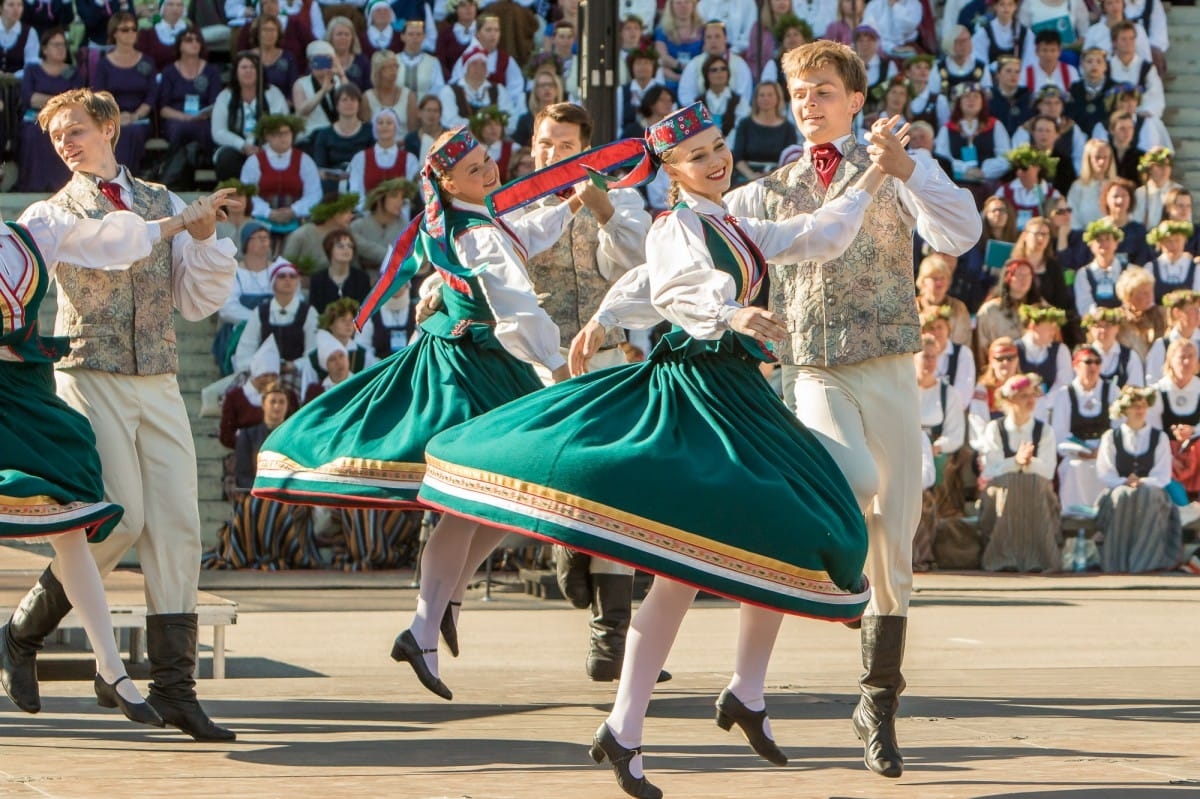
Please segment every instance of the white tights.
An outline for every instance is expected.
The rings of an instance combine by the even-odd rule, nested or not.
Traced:
[[[422,649],[437,649],[440,624],[446,608],[452,602],[460,603],[473,576],[478,568],[507,534],[505,531],[445,513],[431,534],[422,554],[420,586],[415,614],[409,629]],[[437,652],[425,654],[426,663],[433,674],[439,675]],[[453,604],[454,619],[458,619],[458,606]]]
[[[50,540],[56,553],[60,580],[67,598],[80,618],[96,657],[98,673],[109,685],[128,674],[115,643],[108,605],[99,572],[89,550],[83,529],[69,532],[52,536]],[[124,680],[116,689],[128,702],[139,702],[143,700],[130,680]]]
[[[642,744],[644,722],[652,692],[674,642],[683,618],[696,596],[697,589],[662,577],[656,577],[646,597],[633,617],[627,638],[621,676],[612,710],[606,722],[619,743],[626,748],[634,748]],[[739,634],[735,671],[728,688],[752,711],[765,708],[764,689],[767,668],[782,619],[780,613],[749,605],[742,605],[739,614]],[[631,761],[631,770],[635,777],[642,775],[641,756]],[[770,736],[769,724],[764,724],[764,732]]]

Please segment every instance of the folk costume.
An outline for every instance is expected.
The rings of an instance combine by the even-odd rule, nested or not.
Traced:
[[[765,290],[766,259],[827,259],[838,254],[855,235],[871,196],[855,188],[827,209],[778,223],[733,218],[720,203],[682,191],[680,204],[653,224],[646,242],[647,267],[628,273],[609,293],[595,318],[605,326],[650,326],[665,318],[675,325],[644,362],[602,370],[553,386],[436,436],[427,451],[429,470],[420,497],[433,506],[635,565],[669,579],[657,579],[633,621],[613,711],[596,736],[591,756],[612,758],[623,788],[619,751],[636,749],[653,687],[682,620],[699,587],[742,601],[742,633],[758,643],[740,651],[734,680],[718,702],[719,723],[728,730],[738,708],[759,714],[755,750],[774,763],[787,762],[762,728],[766,668],[781,618],[774,610],[836,620],[855,619],[870,594],[861,573],[867,539],[854,496],[819,441],[790,414],[758,372],[758,364],[774,358],[763,345],[730,329],[729,318]],[[651,127],[646,138],[658,154],[715,125],[703,105],[695,103]],[[771,496],[770,513],[755,514],[750,498]]]
[[[1121,388],[1101,378],[1088,390],[1077,377],[1053,394],[1051,418],[1059,455],[1061,460],[1057,471],[1060,501],[1064,510],[1094,506],[1105,488],[1097,473],[1096,453],[1102,436],[1111,428],[1108,410]],[[1099,353],[1088,348],[1076,353],[1075,360],[1086,357],[1100,358]]]

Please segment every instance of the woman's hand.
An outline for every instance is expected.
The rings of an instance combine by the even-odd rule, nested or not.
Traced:
[[[602,345],[606,334],[605,328],[593,319],[588,322],[573,339],[569,350],[568,361],[569,371],[572,376],[578,376],[588,372],[588,363]]]
[[[1017,452],[1014,458],[1015,463],[1021,468],[1025,468],[1030,465],[1034,452],[1034,446],[1033,442],[1028,441],[1020,444]]]
[[[1195,427],[1187,424],[1180,424],[1172,427],[1171,432],[1176,440],[1182,442],[1191,439],[1195,433]]]
[[[775,342],[782,341],[788,334],[787,327],[781,318],[772,312],[753,306],[747,306],[737,310],[729,320],[729,328],[734,331],[751,337],[762,342]]]
[[[440,292],[434,291],[420,299],[415,308],[415,320],[418,325],[435,314],[442,305]]]
[[[902,116],[896,115],[886,119],[881,119],[874,122],[868,135],[868,152],[872,160],[885,174],[896,177],[905,182],[912,174],[915,169],[915,162],[906,149],[909,139],[910,126],[906,122],[899,129],[895,127],[903,121]]]

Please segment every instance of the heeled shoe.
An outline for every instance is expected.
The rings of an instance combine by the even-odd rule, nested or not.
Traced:
[[[724,689],[716,703],[716,723],[722,730],[729,731],[735,722],[748,742],[757,754],[773,764],[780,766],[787,766],[788,758],[764,731],[764,724],[768,715],[765,709],[756,711],[749,710],[730,690]]]
[[[634,777],[629,768],[632,758],[642,753],[641,747],[628,749],[620,745],[608,724],[604,723],[596,732],[589,750],[589,755],[598,764],[602,764],[607,757],[615,774],[618,785],[626,794],[637,799],[661,799],[663,794],[662,790],[650,783],[645,777]]]
[[[440,623],[440,633],[450,653],[454,657],[459,657],[459,647],[456,624],[453,613],[453,608],[457,606],[461,607],[462,603],[450,601]]]
[[[390,656],[397,662],[408,662],[422,685],[431,692],[446,700],[452,700],[453,696],[452,692],[441,679],[433,675],[425,661],[424,655],[438,652],[436,647],[431,649],[422,649],[409,629],[404,630],[395,640]]]
[[[165,726],[165,722],[154,708],[147,701],[137,702],[127,701],[115,688],[122,682],[130,679],[128,675],[120,677],[112,684],[107,683],[98,673],[94,679],[94,688],[98,706],[106,708],[119,708],[128,719],[136,723],[149,725],[161,728]]]

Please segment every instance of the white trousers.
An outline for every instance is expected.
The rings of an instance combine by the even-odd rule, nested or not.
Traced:
[[[101,575],[110,573],[131,545],[136,548],[145,580],[148,614],[190,613],[195,611],[201,548],[201,528],[199,515],[196,456],[188,418],[175,375],[129,376],[84,369],[56,370],[57,393],[66,403],[87,417],[94,430],[103,471],[105,498],[124,507],[124,518],[106,540],[90,547]],[[52,564],[55,575],[62,579],[60,564]]]
[[[912,587],[912,542],[921,514],[921,432],[915,371],[911,355],[903,354],[872,359],[861,363],[825,368],[809,366],[797,367],[794,393],[798,418],[815,434],[832,456],[847,479],[866,518],[870,547],[864,570],[874,590],[865,614],[906,616]]]

